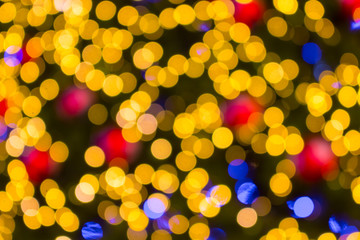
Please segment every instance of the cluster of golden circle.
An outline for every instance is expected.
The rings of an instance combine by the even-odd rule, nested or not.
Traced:
[[[154,139],[157,129],[174,132],[181,139],[181,152],[177,153],[175,160],[176,167],[170,164],[164,164],[155,171],[149,164],[142,164],[136,167],[134,174],[126,174],[122,168],[112,167],[100,174],[85,174],[68,194],[64,194],[55,181],[47,179],[39,186],[48,206],[40,206],[34,195],[34,186],[29,182],[25,167],[21,161],[14,159],[7,166],[7,172],[10,178],[5,190],[0,193],[4,201],[0,202],[1,217],[4,227],[0,234],[6,239],[10,238],[15,225],[12,219],[17,214],[22,215],[27,228],[34,229],[58,223],[65,231],[72,232],[79,228],[79,219],[71,210],[65,207],[66,198],[75,203],[87,203],[93,201],[95,194],[106,194],[113,200],[123,199],[123,204],[118,206],[108,199],[98,205],[98,215],[112,224],[118,224],[124,220],[129,223],[128,238],[147,238],[145,229],[150,220],[138,206],[145,200],[152,197],[159,198],[168,209],[171,201],[164,193],[149,194],[143,185],[152,184],[155,189],[165,193],[172,193],[179,189],[186,200],[190,210],[208,217],[215,217],[219,212],[218,202],[228,203],[232,193],[226,185],[219,185],[218,192],[208,200],[201,189],[208,183],[209,177],[206,169],[196,168],[197,159],[208,159],[213,155],[214,147],[226,150],[226,159],[229,163],[236,157],[246,158],[245,150],[239,145],[232,145],[234,137],[242,144],[249,144],[256,153],[279,156],[286,152],[293,155],[301,152],[304,144],[299,130],[293,126],[284,127],[283,122],[292,108],[285,100],[282,108],[273,106],[267,109],[261,117],[264,121],[258,126],[247,126],[235,134],[222,125],[221,113],[215,96],[211,94],[202,94],[195,103],[187,106],[183,113],[177,115],[154,102],[160,94],[160,87],[169,88],[177,86],[181,74],[197,80],[206,71],[217,93],[227,99],[234,99],[246,91],[265,105],[272,105],[277,95],[285,99],[294,94],[298,104],[306,104],[310,113],[306,119],[306,125],[311,132],[320,133],[330,141],[334,153],[341,157],[349,152],[355,155],[360,146],[356,140],[359,132],[351,129],[343,137],[343,131],[349,126],[350,116],[346,110],[338,109],[333,112],[330,120],[326,121],[323,115],[332,108],[332,96],[336,95],[341,105],[347,109],[359,102],[356,90],[359,71],[356,57],[348,53],[343,55],[341,63],[334,72],[325,71],[321,74],[319,83],[302,83],[295,87],[292,81],[299,75],[299,65],[291,59],[281,60],[277,53],[267,52],[263,40],[259,37],[251,34],[249,27],[242,23],[235,23],[233,17],[234,7],[231,1],[198,1],[192,6],[183,4],[184,0],[169,0],[177,6],[165,8],[157,15],[150,12],[145,6],[125,6],[116,11],[116,5],[110,1],[100,1],[95,8],[96,21],[88,18],[93,2],[89,0],[62,1],[36,0],[22,0],[18,3],[6,2],[0,8],[0,23],[13,23],[6,32],[0,33],[0,50],[4,51],[11,46],[23,47],[26,26],[35,27],[39,32],[27,40],[24,49],[33,60],[10,68],[3,58],[0,63],[1,86],[1,98],[6,98],[11,104],[3,119],[4,124],[17,126],[10,134],[9,138],[1,144],[2,172],[6,169],[5,159],[9,156],[15,158],[20,157],[25,146],[32,146],[42,151],[49,150],[52,159],[58,162],[65,162],[68,156],[68,149],[65,143],[58,141],[53,143],[44,121],[38,117],[43,105],[57,97],[60,90],[58,76],[44,80],[31,90],[27,84],[38,83],[48,64],[58,64],[65,75],[74,77],[74,84],[96,92],[100,90],[110,97],[115,97],[121,94],[131,94],[130,98],[108,112],[107,107],[101,104],[95,104],[88,110],[88,118],[94,125],[102,125],[110,115],[123,130],[124,138],[129,142],[152,141],[150,150],[155,159],[166,160],[171,156],[173,147],[169,140],[162,138]],[[339,32],[329,19],[323,18],[324,8],[320,1],[310,0],[305,3],[304,14],[298,8],[297,0],[273,0],[275,8],[268,10],[264,16],[269,33],[273,36],[300,45],[306,43],[312,31],[317,33],[326,44],[333,45],[339,43]],[[203,41],[193,44],[189,50],[189,58],[177,53],[170,57],[165,68],[153,64],[163,58],[164,49],[156,40],[160,39],[165,30],[170,30],[180,25],[191,31],[197,31],[203,21],[214,21],[215,26],[203,35]],[[169,219],[170,230],[177,235],[188,231],[192,239],[203,239],[210,235],[206,220],[195,217],[188,219],[180,214]],[[278,163],[275,173],[270,181],[270,188],[277,196],[286,197],[292,190],[290,178],[295,175],[295,167],[291,161],[286,159]],[[260,197],[251,207],[240,209],[237,220],[240,225],[248,228],[254,226],[258,216],[266,216],[272,207],[268,197]],[[84,159],[89,166],[96,168],[104,164],[105,156],[101,149],[91,145],[84,153]],[[348,177],[356,171],[353,157],[342,160],[346,163],[341,166],[346,173],[339,173],[339,184],[343,187],[349,187]],[[295,219],[284,219],[277,230],[270,231],[267,235],[282,236],[298,228]],[[252,77],[246,70],[234,70],[240,61],[259,63],[258,75]],[[304,26],[293,27],[283,16],[297,13],[304,17]],[[145,72],[145,81],[136,89],[138,82],[130,66],[131,62],[139,69]],[[102,23],[113,19],[117,13],[117,22],[128,29],[114,27],[100,28]],[[189,173],[181,184],[176,169]],[[165,230],[156,230],[151,236],[170,235]],[[121,75],[104,73],[128,68]],[[80,50],[77,46],[83,40],[91,42]],[[124,59],[123,51],[130,51],[132,59]],[[358,188],[353,186],[354,198],[358,203]],[[212,137],[198,137],[196,133],[203,131]],[[137,40],[137,36],[144,36],[147,42]],[[61,235],[58,240],[69,239]],[[263,133],[268,126],[268,134]],[[342,87],[336,87],[339,81]]]

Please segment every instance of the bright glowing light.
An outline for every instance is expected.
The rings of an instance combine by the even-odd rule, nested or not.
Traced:
[[[314,209],[314,203],[310,197],[304,196],[305,197],[301,197],[294,201],[293,210],[295,215],[300,218],[304,218],[308,217],[313,213]]]
[[[144,211],[147,216],[152,219],[156,219],[161,217],[164,213],[166,209],[166,207],[165,205],[160,199],[156,198],[151,198],[147,200],[146,200],[144,204]]]

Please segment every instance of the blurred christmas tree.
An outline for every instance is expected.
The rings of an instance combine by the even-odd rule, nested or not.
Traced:
[[[0,239],[54,239],[58,240],[81,239],[263,239],[311,239],[326,240],[359,238],[360,168],[359,160],[360,142],[358,105],[359,101],[358,32],[360,25],[360,1],[232,0],[197,1],[175,0],[94,1],[88,0],[4,0],[0,8],[1,33],[0,38],[0,180]]]

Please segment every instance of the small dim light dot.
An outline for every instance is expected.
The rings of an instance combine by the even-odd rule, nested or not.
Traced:
[[[266,216],[271,210],[271,201],[266,197],[263,196],[259,197],[253,202],[251,206],[256,212],[258,216]]]
[[[108,112],[105,106],[101,104],[96,104],[92,106],[91,106],[88,111],[88,117],[90,121],[91,122],[96,125],[100,125],[104,123],[107,119],[108,115]]]
[[[288,29],[288,27],[286,22],[283,18],[279,17],[273,17],[267,21],[267,28],[271,35],[275,36],[276,37],[283,37],[286,33]]]

